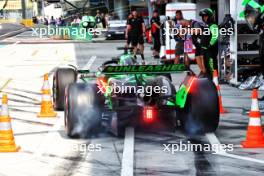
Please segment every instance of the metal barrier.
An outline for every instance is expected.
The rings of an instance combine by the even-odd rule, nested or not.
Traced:
[[[34,27],[35,24],[33,23],[32,19],[0,19],[0,23],[18,23],[22,24],[26,27]]]

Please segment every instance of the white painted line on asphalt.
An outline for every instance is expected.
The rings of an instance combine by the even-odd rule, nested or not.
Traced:
[[[0,48],[2,49],[6,49],[4,50],[11,48],[9,47],[13,47],[22,42],[20,41],[16,41],[16,42],[10,45],[5,45],[7,46]]]
[[[15,30],[17,31],[12,31],[8,33],[1,35],[0,34],[0,38],[8,36],[13,33],[16,33],[21,31],[22,33],[24,29],[25,30],[26,29],[21,28],[23,29]]]
[[[18,41],[12,44],[8,45],[7,45],[1,48],[0,49],[1,50],[10,50],[10,49],[20,43],[22,42],[20,41]],[[11,55],[11,52],[15,52],[12,50],[10,51],[9,51],[9,55]]]
[[[237,159],[243,160],[247,161],[252,162],[263,164],[264,164],[264,161],[262,160],[246,157],[233,154],[227,153],[222,147],[220,142],[214,133],[206,133],[206,136],[211,144],[211,145],[216,144],[219,146],[221,146],[219,151],[219,149],[214,150],[215,154],[218,155],[227,157]]]
[[[127,127],[125,133],[124,145],[123,152],[122,161],[121,172],[121,176],[133,176],[134,174],[133,170],[134,168],[134,128],[130,127]]]
[[[12,45],[14,46],[22,42],[20,41],[18,41],[13,44]]]
[[[211,145],[216,145],[220,147],[217,148],[212,150],[215,152],[218,153],[226,152],[225,151],[221,145],[220,141],[218,139],[214,133],[207,133],[205,134]]]
[[[96,59],[97,57],[96,56],[92,56],[87,63],[82,69],[85,70],[89,70]]]
[[[245,160],[246,161],[253,162],[257,163],[264,164],[264,161],[262,160],[251,158],[237,155],[233,154],[225,153],[220,153],[218,154],[217,152],[217,155],[228,157],[236,159]]]

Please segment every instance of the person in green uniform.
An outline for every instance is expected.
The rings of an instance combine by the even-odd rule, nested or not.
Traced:
[[[218,26],[215,22],[214,15],[215,17],[215,15],[212,9],[208,8],[207,8],[200,10],[199,16],[203,17],[202,18],[202,21],[208,25],[210,29],[211,34],[211,38],[210,43],[208,47],[208,57],[207,63],[205,63],[206,67],[209,72],[213,72],[213,70],[218,70],[218,62],[217,58],[218,52],[218,44],[219,30]]]

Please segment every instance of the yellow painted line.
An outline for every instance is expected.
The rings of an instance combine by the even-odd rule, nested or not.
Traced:
[[[4,84],[1,88],[0,86],[0,91],[1,93],[3,89],[5,89],[12,80],[10,77]]]
[[[63,61],[68,61],[70,58],[70,56],[66,55],[68,56],[64,56],[63,59]]]
[[[38,52],[38,50],[36,50],[30,55],[32,56],[36,56],[36,55]]]
[[[10,55],[14,55],[16,52],[17,51],[13,51]]]

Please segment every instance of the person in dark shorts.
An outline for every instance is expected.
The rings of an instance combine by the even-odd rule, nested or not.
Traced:
[[[134,53],[134,57],[136,60],[136,56],[138,47],[139,46],[141,56],[143,64],[145,63],[144,54],[144,41],[145,27],[143,18],[138,16],[137,12],[138,11],[134,10],[132,12],[132,17],[129,21],[128,23],[127,30],[130,30],[131,39],[131,43],[134,48],[133,53]],[[126,37],[128,37],[127,35]]]
[[[128,14],[130,15],[128,16],[126,26],[127,26],[126,29],[125,37],[127,41],[127,42],[125,46],[125,47],[129,47],[131,43],[131,33],[130,35],[131,31],[129,24],[130,20],[133,18],[132,14]]]
[[[180,56],[184,54],[184,40],[180,37],[182,36],[176,35],[175,38],[176,43],[177,41],[175,48],[175,57],[174,64],[179,64]],[[175,16],[175,21],[174,19],[175,27],[178,27],[179,26],[179,22],[184,19],[183,16],[182,12],[181,10],[177,10]],[[184,57],[186,57],[185,55]]]
[[[154,58],[159,58],[159,54],[161,45],[160,38],[160,18],[157,10],[156,9],[153,13],[153,17],[151,19],[151,31],[153,39],[153,54]]]
[[[196,48],[195,56],[196,60],[197,63],[201,72],[200,71],[199,77],[207,77],[211,78],[211,75],[205,64],[208,63],[209,55],[208,49],[210,45],[211,35],[210,29],[209,29],[208,25],[203,22],[199,22],[194,20],[181,20],[180,25],[184,28],[190,29],[187,31],[191,33],[193,43]]]
[[[180,39],[179,39],[176,44],[175,49],[175,59],[174,64],[179,64],[180,56],[184,54],[184,41]]]

